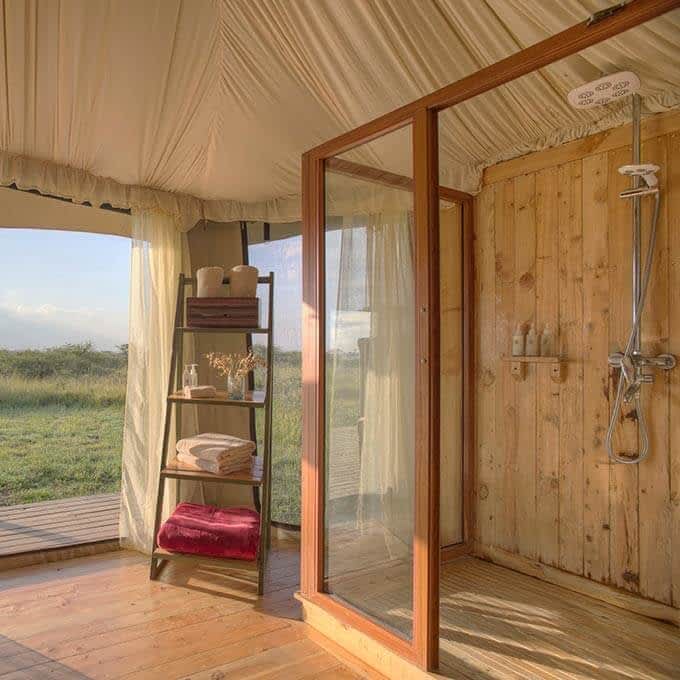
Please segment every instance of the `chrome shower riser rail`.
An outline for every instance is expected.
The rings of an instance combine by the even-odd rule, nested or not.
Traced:
[[[660,194],[655,173],[660,169],[654,165],[641,165],[640,123],[641,113],[641,100],[638,94],[632,94],[633,123],[633,165],[621,167],[618,171],[633,178],[633,188],[620,193],[620,198],[633,200],[632,321],[632,327],[624,351],[611,354],[608,359],[609,365],[620,371],[614,404],[606,437],[606,446],[609,458],[614,462],[624,464],[637,464],[644,460],[649,452],[649,435],[641,399],[641,387],[654,381],[654,374],[643,372],[643,368],[671,370],[676,366],[676,358],[669,354],[646,356],[641,353],[641,320],[647,297],[656,242],[660,205]],[[619,421],[624,403],[633,403],[639,430],[639,452],[615,452],[613,439],[615,430]],[[642,268],[641,217],[641,198],[646,195],[654,195],[654,206],[649,241],[644,268]]]

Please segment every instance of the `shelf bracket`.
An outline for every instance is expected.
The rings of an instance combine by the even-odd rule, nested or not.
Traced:
[[[514,361],[511,365],[511,373],[513,377],[516,381],[520,382],[524,380],[526,375],[526,363],[518,361]]]
[[[551,380],[556,383],[561,383],[564,379],[564,370],[565,366],[564,362],[560,360],[556,363],[551,365],[550,370]]]
[[[526,375],[527,365],[544,365],[549,364],[551,380],[555,383],[561,383],[564,381],[566,372],[566,360],[562,357],[539,357],[527,356],[515,357],[502,357],[504,362],[510,363],[510,368],[511,374],[516,381],[520,382],[526,379]]]

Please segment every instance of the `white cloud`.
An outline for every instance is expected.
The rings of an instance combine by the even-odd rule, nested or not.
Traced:
[[[329,348],[346,352],[354,352],[358,351],[358,338],[369,337],[370,331],[370,316],[369,312],[347,311],[338,312],[333,309],[330,313],[329,325],[330,335]]]
[[[54,318],[62,318],[64,317],[83,320],[90,320],[105,313],[103,308],[89,308],[85,307],[70,309],[60,307],[50,304],[43,304],[38,306],[23,304],[14,305],[0,304],[0,307],[11,313],[27,318],[32,318],[41,319],[53,317]]]
[[[104,308],[94,307],[77,307],[71,308],[61,307],[50,303],[32,304],[20,301],[16,291],[7,291],[0,299],[0,346],[16,349],[35,347],[46,347],[71,342],[92,341],[98,348],[109,349],[127,341],[127,319],[126,315],[107,312]]]

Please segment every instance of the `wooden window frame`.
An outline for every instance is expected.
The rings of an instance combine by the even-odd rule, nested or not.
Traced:
[[[305,153],[302,158],[303,284],[303,415],[301,595],[343,622],[364,633],[426,670],[438,668],[439,644],[439,384],[439,313],[438,246],[439,198],[437,152],[437,113],[580,51],[679,7],[680,0],[634,0],[614,13],[589,25],[585,21],[443,88],[324,143]],[[401,638],[353,608],[323,592],[324,528],[324,476],[325,332],[324,173],[326,160],[407,125],[413,125],[413,180],[416,241],[415,255],[416,311],[416,387],[419,396],[416,407],[415,497],[413,577],[413,639]],[[464,344],[468,371],[464,377],[464,520],[464,550],[471,544],[474,519],[472,509],[474,436],[472,373],[474,369],[473,340],[471,232],[472,228],[472,197],[449,189],[463,199],[464,277]],[[449,557],[460,552],[460,546],[448,549]]]

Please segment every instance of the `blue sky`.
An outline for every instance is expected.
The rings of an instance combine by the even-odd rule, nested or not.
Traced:
[[[284,239],[251,245],[249,249],[249,264],[257,266],[263,276],[273,270],[275,274],[276,303],[274,312],[275,334],[275,345],[285,350],[301,350],[302,298],[302,282],[301,277],[302,255],[302,242],[301,235]],[[361,312],[343,311],[342,316],[338,318],[336,309],[339,274],[342,230],[334,229],[326,232],[325,244],[326,250],[326,291],[328,310],[327,328],[328,349],[339,349],[346,352],[357,352],[357,339],[369,334],[367,313]]]
[[[127,342],[130,257],[131,240],[121,237],[78,232],[1,228],[0,233],[0,347],[12,349],[47,347],[65,343],[91,341],[100,349],[113,349],[119,344]],[[275,312],[276,344],[285,349],[299,349],[301,333],[301,236],[250,246],[250,261],[264,273],[275,270],[277,297]]]
[[[130,253],[131,241],[122,237],[63,231],[0,228],[0,347],[14,349],[49,347],[65,343],[92,341],[98,349],[114,349],[117,345],[127,342]],[[301,349],[301,236],[249,246],[249,263],[258,267],[263,275],[274,270],[277,295],[275,309],[275,344],[285,350]],[[336,295],[340,232],[329,232],[329,272],[336,272],[330,277],[328,294],[333,301]]]
[[[122,237],[63,231],[1,228],[0,233],[0,347],[14,349],[52,346],[69,342],[92,341],[99,349],[113,349],[116,345],[127,342],[130,253],[131,241]]]
[[[301,307],[302,301],[301,278],[301,251],[302,241],[300,235],[290,238],[251,245],[249,249],[249,263],[260,270],[261,275],[266,275],[272,270],[275,275],[274,283],[276,294],[274,317],[275,345],[285,350],[299,350],[301,346]]]

